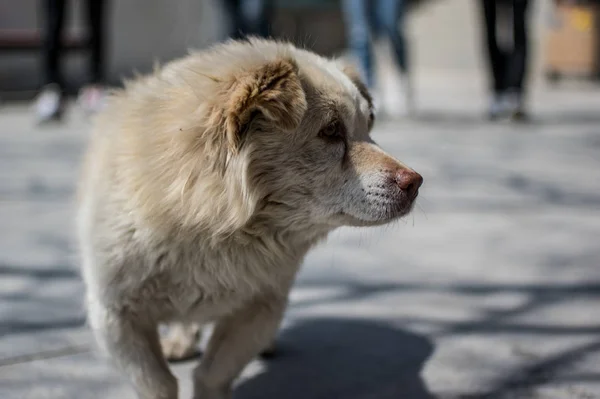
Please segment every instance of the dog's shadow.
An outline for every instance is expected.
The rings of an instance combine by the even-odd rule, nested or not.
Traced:
[[[278,343],[277,354],[266,363],[266,371],[241,383],[235,390],[234,399],[275,398],[298,399],[330,399],[334,398],[355,399],[399,399],[434,399],[427,390],[420,376],[421,369],[432,352],[433,346],[426,338],[379,323],[362,320],[338,319],[310,319],[283,331]]]

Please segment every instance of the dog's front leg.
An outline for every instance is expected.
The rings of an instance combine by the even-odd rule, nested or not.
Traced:
[[[205,353],[200,364],[194,371],[194,399],[231,399],[231,386],[233,381],[249,362],[273,341],[276,334],[286,306],[287,297],[278,294],[263,296],[256,298],[245,306],[225,317],[217,322]]]
[[[99,344],[128,376],[133,384],[139,399],[177,399],[178,395],[177,381],[170,371],[162,353],[156,326],[143,320],[128,312],[111,310],[96,304],[91,304],[89,311],[89,321]]]

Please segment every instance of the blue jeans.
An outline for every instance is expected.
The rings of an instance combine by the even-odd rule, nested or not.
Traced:
[[[232,26],[229,36],[236,39],[241,39],[248,35],[268,37],[270,33],[269,31],[271,4],[271,0],[225,0],[225,9],[229,17]]]
[[[404,73],[408,71],[406,43],[403,32],[404,0],[343,0],[342,5],[349,45],[354,54],[358,58],[364,79],[371,89],[374,85],[374,79],[372,45],[370,39],[371,33],[386,35],[390,40],[398,67]],[[370,5],[374,9],[369,9]]]

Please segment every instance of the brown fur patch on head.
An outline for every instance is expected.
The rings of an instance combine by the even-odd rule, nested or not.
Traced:
[[[298,65],[291,59],[285,58],[268,62],[257,69],[244,73],[240,76],[236,77],[231,89],[229,100],[225,109],[225,122],[228,147],[234,152],[239,151],[250,123],[257,117],[261,117],[273,124],[277,128],[284,130],[292,130],[298,127],[307,108],[306,98],[298,74]]]

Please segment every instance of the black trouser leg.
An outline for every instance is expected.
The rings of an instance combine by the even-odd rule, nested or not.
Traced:
[[[243,28],[242,35],[254,35],[264,37],[268,37],[270,33],[270,28],[271,12],[272,6],[270,1],[264,0],[241,0],[239,10]]]
[[[508,55],[498,45],[496,31],[496,0],[481,0],[484,23],[488,61],[489,68],[491,69],[491,77],[493,81],[493,88],[495,94],[500,94],[507,90],[506,83],[506,71]]]
[[[229,19],[230,29],[228,36],[234,39],[239,39],[243,37],[243,32],[245,29],[241,15],[240,6],[240,0],[224,0],[224,7]]]
[[[88,26],[90,57],[90,73],[91,83],[98,84],[104,82],[105,54],[105,43],[104,30],[106,7],[106,0],[87,0],[87,12]]]
[[[527,16],[528,0],[513,0],[513,30],[514,46],[508,66],[507,83],[510,89],[514,89],[518,93],[522,93],[527,69],[528,43],[527,24],[528,20]]]
[[[60,71],[59,59],[62,47],[61,41],[64,23],[66,0],[42,0],[42,10],[44,18],[43,28],[42,51],[42,56],[43,60],[42,65],[44,69],[44,84],[54,83],[63,86],[62,77]]]

